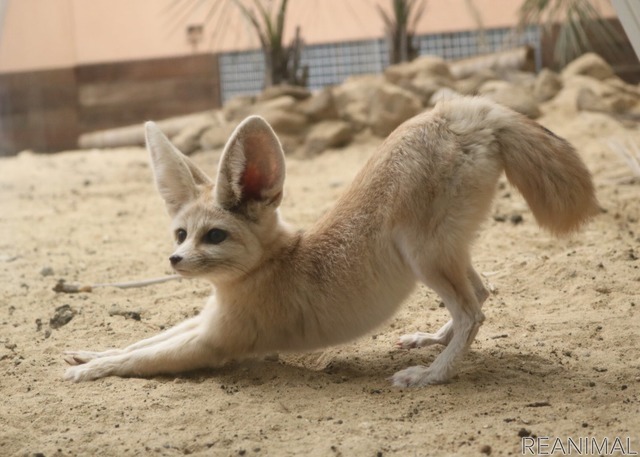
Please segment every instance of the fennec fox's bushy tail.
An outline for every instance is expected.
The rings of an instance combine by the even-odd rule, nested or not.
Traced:
[[[509,109],[481,98],[457,98],[439,105],[454,128],[470,130],[471,142],[482,131],[490,131],[498,146],[504,170],[509,182],[516,187],[525,199],[539,225],[557,235],[567,234],[576,230],[591,217],[599,212],[599,206],[596,199],[591,174],[573,147],[565,140],[534,121]]]
[[[569,143],[552,132],[527,118],[523,118],[521,122],[503,130],[498,136],[506,175],[510,183],[514,185],[524,197],[539,225],[557,235],[569,233],[576,230],[591,217],[598,213],[599,209],[590,173],[574,149]]]
[[[147,140],[157,186],[171,216],[176,249],[169,259],[174,270],[184,276],[210,279],[216,289],[204,311],[170,330],[122,349],[102,352],[70,351],[66,359],[72,366],[65,375],[67,380],[82,381],[108,376],[147,376],[218,366],[229,360],[279,351],[306,351],[343,343],[370,332],[391,317],[419,280],[438,293],[452,317],[436,334],[418,332],[400,337],[399,348],[412,348],[438,344],[446,346],[429,367],[415,366],[397,372],[392,378],[396,386],[417,386],[448,381],[455,371],[455,364],[474,339],[484,318],[481,308],[489,294],[471,263],[470,244],[489,211],[502,170],[524,196],[540,225],[559,235],[572,231],[598,211],[590,174],[571,145],[529,119],[491,101],[475,98],[460,98],[438,104],[433,110],[417,116],[397,128],[371,157],[339,200],[306,232],[293,230],[279,218],[285,176],[284,155],[277,137],[264,119],[254,116],[243,121],[233,133],[222,154],[216,179],[209,178],[196,164],[179,152],[153,123],[147,124]]]

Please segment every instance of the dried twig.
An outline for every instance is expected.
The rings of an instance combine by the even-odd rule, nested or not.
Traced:
[[[167,282],[173,280],[179,279],[182,277],[179,275],[171,275],[158,278],[154,278],[143,280],[126,282],[116,283],[112,283],[96,284],[91,287],[97,288],[100,287],[114,287],[123,289],[141,287]]]
[[[608,146],[625,160],[635,176],[640,178],[640,148],[633,140],[621,141],[612,138],[607,141]]]
[[[165,277],[147,279],[145,280],[134,281],[115,283],[103,283],[88,285],[69,284],[63,279],[59,280],[53,288],[54,291],[60,293],[79,293],[83,292],[85,293],[92,292],[93,288],[108,287],[114,287],[123,289],[141,287],[162,283],[182,278],[178,275],[163,276]]]

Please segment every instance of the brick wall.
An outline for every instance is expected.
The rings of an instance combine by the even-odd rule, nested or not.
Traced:
[[[137,123],[152,119],[158,119],[210,109],[220,106],[217,56],[211,55],[198,55],[187,57],[86,65],[73,68],[22,73],[0,74],[0,155],[10,155],[25,149],[48,152],[77,148],[77,136],[87,132]]]

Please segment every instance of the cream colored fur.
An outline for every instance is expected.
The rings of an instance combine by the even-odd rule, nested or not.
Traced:
[[[176,271],[187,277],[207,277],[216,288],[203,313],[168,331],[125,348],[103,352],[68,352],[66,359],[71,365],[64,378],[78,382],[108,376],[149,376],[219,366],[228,360],[281,351],[307,351],[350,341],[381,325],[394,314],[419,280],[439,294],[453,319],[435,334],[418,333],[402,337],[397,345],[406,349],[440,343],[447,346],[429,367],[415,366],[396,373],[391,379],[396,386],[415,386],[444,382],[453,375],[455,364],[473,340],[484,318],[481,307],[489,294],[471,265],[469,246],[489,210],[501,172],[521,191],[540,224],[558,235],[575,230],[598,210],[590,174],[570,145],[536,123],[498,104],[479,98],[462,98],[440,103],[435,108],[408,121],[391,134],[365,166],[335,206],[306,233],[292,230],[281,219],[277,209],[282,196],[285,171],[283,153],[274,132],[262,118],[252,116],[240,124],[224,149],[215,183],[170,144],[154,124],[147,123],[147,138],[157,185],[173,220],[173,228],[180,242],[171,258]],[[211,243],[212,229],[224,230],[225,240]]]

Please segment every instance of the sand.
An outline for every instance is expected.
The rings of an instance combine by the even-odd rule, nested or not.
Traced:
[[[145,150],[135,148],[40,155],[28,153],[0,160],[0,455],[91,456],[159,455],[342,456],[517,455],[538,436],[542,445],[588,437],[612,447],[617,437],[625,452],[640,451],[640,179],[633,179],[630,167],[604,143],[609,137],[640,143],[640,132],[602,114],[547,112],[540,122],[569,139],[578,148],[595,177],[602,214],[575,236],[558,240],[537,227],[519,194],[505,182],[500,188],[490,217],[474,246],[474,263],[494,292],[485,305],[487,320],[451,383],[417,389],[394,389],[386,378],[406,366],[430,363],[441,349],[436,347],[407,351],[393,348],[398,336],[418,330],[433,331],[449,319],[434,293],[420,286],[393,320],[359,341],[319,353],[284,356],[277,360],[252,360],[215,370],[147,379],[109,378],[78,384],[63,381],[63,350],[120,347],[163,330],[198,312],[210,291],[207,282],[181,280],[140,289],[95,288],[92,293],[59,294],[51,290],[59,279],[87,285],[169,275],[168,257],[172,249],[167,216],[153,185]],[[306,228],[333,202],[376,146],[375,140],[308,160],[289,159],[283,214],[289,222]],[[213,174],[220,151],[194,155],[196,162]]]

